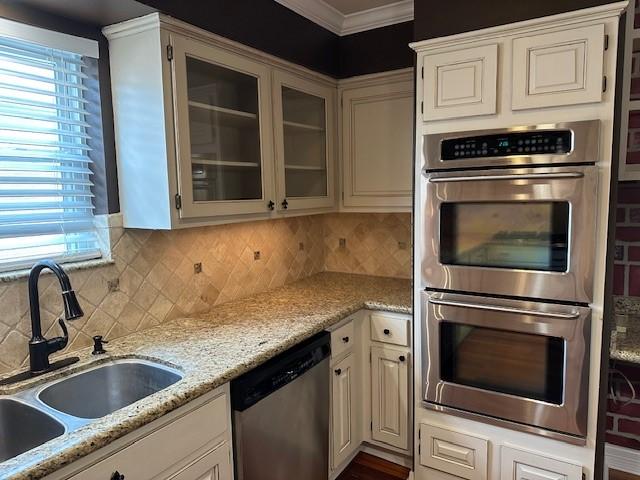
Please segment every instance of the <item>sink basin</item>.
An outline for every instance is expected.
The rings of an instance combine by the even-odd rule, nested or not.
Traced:
[[[0,399],[0,463],[21,454],[63,434],[65,430],[63,425],[48,415],[26,404],[10,399]]]
[[[38,396],[39,400],[48,406],[58,411],[78,418],[91,419],[100,418],[161,390],[179,381],[183,376],[174,370],[164,366],[136,360],[122,360],[103,365],[93,369],[66,378],[43,389]]]

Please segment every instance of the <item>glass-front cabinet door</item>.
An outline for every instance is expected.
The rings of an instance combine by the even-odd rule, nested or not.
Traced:
[[[177,145],[179,206],[180,216],[188,218],[259,213],[266,213],[272,207],[273,161],[271,112],[269,102],[269,69],[265,66],[214,47],[178,36],[171,39],[174,57],[173,66]]]
[[[334,204],[334,136],[335,97],[332,89],[321,84],[302,79],[296,76],[277,71],[274,75],[274,117],[277,179],[277,209],[282,210],[330,207]]]

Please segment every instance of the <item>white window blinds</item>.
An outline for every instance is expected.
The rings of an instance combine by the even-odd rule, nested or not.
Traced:
[[[88,140],[87,101],[82,97],[85,90],[82,55],[0,36],[0,271],[29,267],[35,261],[42,258],[52,258],[58,261],[82,260],[99,257],[100,253],[93,216],[93,200]]]

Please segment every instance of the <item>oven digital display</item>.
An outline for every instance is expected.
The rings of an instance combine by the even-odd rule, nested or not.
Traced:
[[[470,137],[443,140],[441,144],[441,157],[443,161],[464,159],[513,156],[550,155],[566,155],[572,152],[573,144],[573,133],[569,130],[556,130],[544,131],[537,130]]]

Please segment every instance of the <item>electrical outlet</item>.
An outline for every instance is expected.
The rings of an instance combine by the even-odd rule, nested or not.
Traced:
[[[342,248],[346,248],[346,239],[344,238],[340,238],[339,241],[339,247]]]
[[[254,254],[254,260],[259,260],[261,255],[260,251],[255,251]]]
[[[199,262],[194,264],[194,273],[196,274],[198,274],[202,273],[202,263]]]

